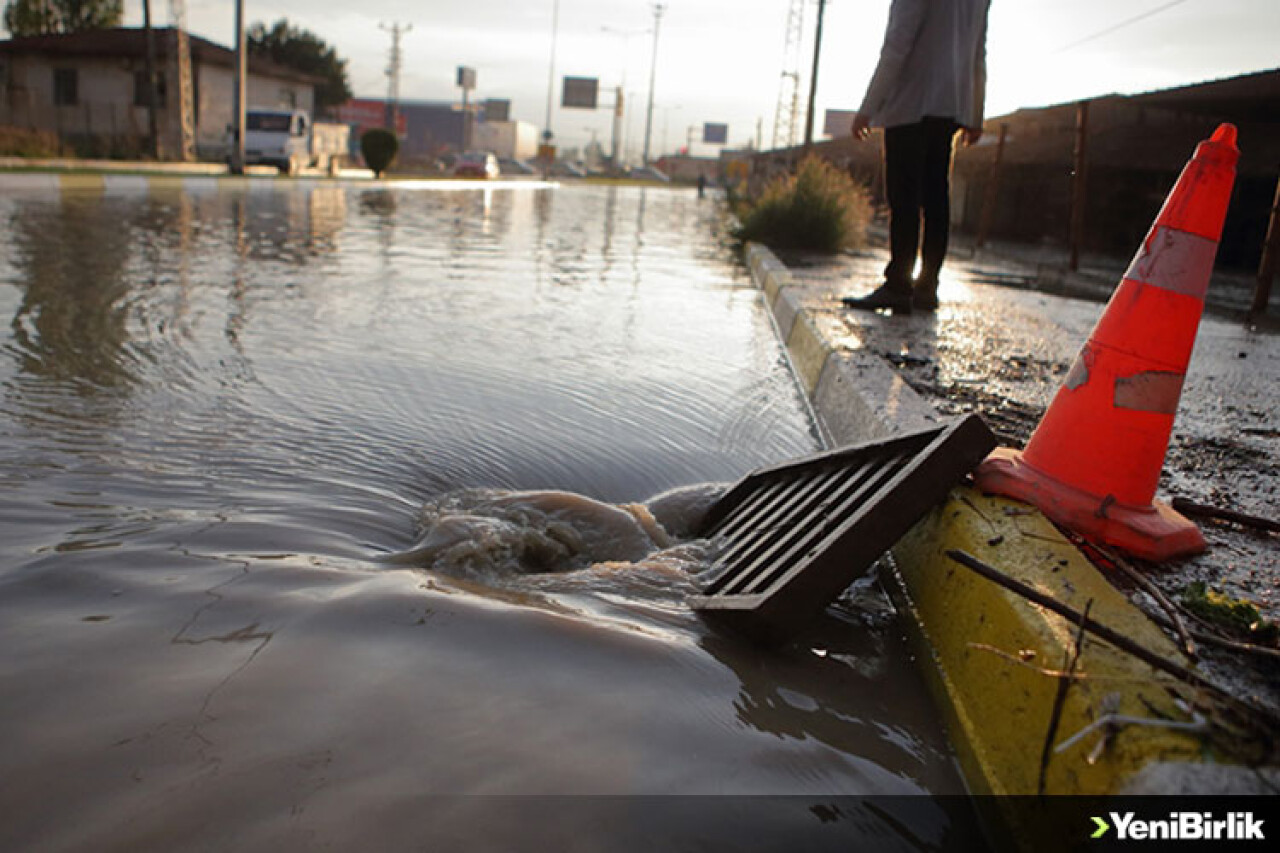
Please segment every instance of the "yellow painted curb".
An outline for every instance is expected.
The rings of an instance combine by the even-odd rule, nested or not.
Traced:
[[[187,189],[186,178],[180,175],[156,175],[147,177],[148,192],[153,195],[170,195],[183,192]]]
[[[801,310],[796,313],[785,343],[796,371],[803,384],[806,393],[811,399],[816,390],[822,370],[831,351],[823,336],[815,326],[814,319],[811,313]]]
[[[58,175],[59,187],[62,192],[83,192],[87,191],[101,193],[105,192],[105,180],[103,174],[90,174],[71,173]]]
[[[1094,567],[1039,511],[1017,502],[958,487],[946,503],[933,509],[892,551],[923,652],[934,665],[923,667],[944,711],[963,772],[974,794],[1035,795],[1040,791],[1041,761],[1061,680],[1048,672],[1067,670],[1077,631],[1076,626],[959,565],[944,554],[951,549],[962,550],[1082,613],[1088,604],[1090,616],[1171,661],[1186,663],[1175,645]],[[1188,714],[1176,705],[1171,691],[1190,692],[1178,681],[1086,634],[1076,671],[1084,676],[1068,688],[1052,743],[1059,746],[1109,712],[1150,719],[1189,720]],[[1043,793],[1064,795],[1105,795],[1119,792],[1129,777],[1153,762],[1200,762],[1204,744],[1193,734],[1158,727],[1126,726],[1112,734],[1105,748],[1094,754],[1104,734],[1095,730],[1060,753],[1051,751],[1044,773]],[[1009,827],[1023,838],[1038,834],[1037,827]],[[1005,815],[1007,821],[1027,820],[1026,810]]]

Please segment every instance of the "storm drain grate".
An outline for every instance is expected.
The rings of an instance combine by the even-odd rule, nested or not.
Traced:
[[[700,594],[690,597],[690,605],[708,620],[747,635],[776,642],[793,635],[860,576],[996,446],[996,439],[979,416],[970,415],[946,425],[877,442],[851,446],[753,472],[735,485],[712,507],[704,524],[704,535],[715,541],[715,559],[710,574],[714,578]]]

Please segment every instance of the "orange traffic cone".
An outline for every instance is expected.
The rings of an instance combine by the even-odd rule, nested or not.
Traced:
[[[1160,560],[1202,552],[1206,541],[1193,523],[1154,498],[1216,254],[1239,157],[1234,126],[1223,123],[1209,139],[1199,144],[1047,411],[1022,452],[999,448],[980,465],[976,475],[979,488],[1032,503],[1051,519],[1080,534],[1147,559]]]

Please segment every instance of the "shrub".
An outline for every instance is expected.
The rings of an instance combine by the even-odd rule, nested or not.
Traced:
[[[733,235],[739,240],[760,242],[774,249],[806,250],[832,253],[862,244],[871,211],[867,191],[846,173],[818,157],[811,155],[803,159],[795,173],[777,177],[769,182],[757,198],[737,200],[734,208],[740,222]]]
[[[367,131],[361,136],[361,152],[367,166],[380,178],[396,157],[399,145],[397,137],[391,130],[383,128],[375,128]]]
[[[62,155],[62,147],[57,135],[52,132],[32,130],[8,126],[0,126],[0,156],[33,157],[37,158],[56,157]]]

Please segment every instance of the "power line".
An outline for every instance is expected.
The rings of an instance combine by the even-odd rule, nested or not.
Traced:
[[[1055,51],[1055,54],[1064,52],[1109,34],[1129,25],[1150,17],[1186,2],[1186,0],[1173,0],[1162,5],[1108,27],[1064,46]]]

